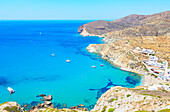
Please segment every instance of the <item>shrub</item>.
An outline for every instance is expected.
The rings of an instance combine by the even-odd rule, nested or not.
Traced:
[[[166,90],[161,90],[164,92],[169,92]]]
[[[129,97],[132,95],[128,94],[125,96]]]
[[[116,109],[112,108],[111,108],[107,111],[110,112],[112,112]]]
[[[147,97],[144,97],[144,101],[146,98]]]
[[[18,110],[16,106],[12,107],[6,106],[8,107],[6,107],[3,109],[9,112],[20,112],[20,110]]]
[[[121,97],[122,100],[124,97]]]
[[[150,71],[146,68],[143,69],[147,72],[148,72]]]
[[[108,106],[104,106],[102,111],[100,112],[105,112],[107,107]]]
[[[161,98],[161,96],[158,96],[158,98]]]
[[[162,109],[164,110],[160,110],[157,112],[170,112],[170,109]]]
[[[118,92],[118,90],[115,90],[115,92]]]
[[[112,101],[118,100],[118,98],[114,99],[116,98],[112,98],[107,102],[114,102]]]

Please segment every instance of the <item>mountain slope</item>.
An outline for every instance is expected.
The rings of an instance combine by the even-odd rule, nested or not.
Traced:
[[[170,34],[170,11],[166,11],[164,12],[151,15],[135,15],[135,14],[124,17],[120,19],[115,20],[110,22],[101,20],[85,24],[79,27],[79,31],[78,32],[82,35],[86,36],[91,35],[101,35],[105,34],[105,37],[107,34],[107,37],[115,36],[120,37],[124,37],[128,36],[129,37],[154,36],[169,36]],[[86,34],[83,33],[86,32]]]

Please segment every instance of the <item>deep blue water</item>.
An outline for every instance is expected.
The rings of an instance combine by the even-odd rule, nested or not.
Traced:
[[[101,38],[95,37],[83,37],[78,34],[77,35],[78,27],[91,21],[0,21],[0,103],[7,101],[16,101],[21,104],[28,103],[36,103],[32,101],[39,101],[39,98],[36,98],[37,95],[42,94],[52,95],[55,106],[61,107],[63,104],[67,104],[67,107],[83,104],[87,107],[94,105],[97,100],[101,95],[103,93],[111,87],[113,86],[117,86],[134,87],[140,84],[141,80],[141,76],[128,72],[122,71],[103,60],[98,55],[90,53],[85,49],[89,44],[93,44],[102,43]],[[12,95],[9,95],[6,87],[11,87],[17,92]],[[70,59],[72,63],[66,63],[66,59]],[[96,66],[96,69],[92,68],[92,64]],[[51,55],[53,52],[55,55],[53,58]],[[104,67],[101,67],[100,64],[104,64]]]

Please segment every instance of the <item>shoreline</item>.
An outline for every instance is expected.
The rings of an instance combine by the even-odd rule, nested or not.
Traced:
[[[170,84],[168,81],[164,81],[154,77],[148,74],[150,73],[146,72],[138,71],[135,69],[131,69],[119,66],[115,65],[117,64],[113,62],[108,59],[101,58],[104,60],[108,62],[115,67],[121,70],[129,72],[136,73],[138,75],[142,76],[141,82],[140,82],[139,86],[151,86],[151,85],[163,83],[164,84]],[[84,29],[86,31],[82,32],[79,34],[85,37],[86,36],[96,36],[100,38],[102,37],[103,39],[107,36],[102,35],[98,35],[90,34]],[[91,45],[89,45],[86,49],[89,51],[87,52],[93,53],[97,53],[93,51],[91,52],[90,52],[87,48]],[[107,42],[103,41],[104,43],[102,44],[107,44]],[[101,53],[100,55],[102,56]],[[97,43],[96,45],[98,45]],[[98,52],[97,54],[99,54]],[[85,32],[85,35],[84,33]]]

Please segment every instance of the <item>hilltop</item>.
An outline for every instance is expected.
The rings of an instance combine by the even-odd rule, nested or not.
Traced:
[[[79,27],[79,31],[78,32],[82,35],[86,36],[91,35],[101,35],[105,34],[105,36],[109,36],[110,37],[114,36],[119,37],[133,37],[152,36],[166,36],[170,35],[169,31],[170,23],[170,11],[166,11],[164,12],[151,15],[139,15],[133,14],[110,22],[102,20],[96,21],[89,23],[83,25]]]

